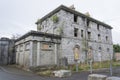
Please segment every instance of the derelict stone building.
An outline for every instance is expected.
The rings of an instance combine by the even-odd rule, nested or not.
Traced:
[[[109,58],[109,54],[111,54],[113,53],[112,40],[112,35],[111,31],[112,27],[106,24],[88,16],[76,11],[74,7],[70,8],[69,8],[65,6],[61,5],[61,6],[51,12],[36,22],[38,31],[48,33],[57,34],[62,36],[61,45],[62,51],[61,53],[63,58],[64,56],[68,58],[68,62],[70,63],[74,63],[74,49],[77,45],[79,48],[79,60],[83,62],[85,61],[87,56],[86,51],[88,51],[90,47],[91,48],[93,55],[94,61],[98,61],[99,58],[98,54],[100,54],[103,61],[108,60]]]
[[[15,57],[14,44],[14,40],[4,37],[3,36],[0,40],[0,64],[4,65],[8,64],[12,64],[15,63]]]
[[[93,60],[94,61],[104,61],[109,60],[113,53],[112,38],[112,32],[111,34],[112,27],[104,23],[79,12],[74,9],[76,8],[72,7],[70,8],[63,5],[62,5],[60,6],[36,22],[37,26],[37,32],[34,33],[34,32],[27,34],[17,40],[16,45],[17,50],[16,57],[17,63],[22,64],[26,64],[30,66],[37,66],[55,64],[59,64],[61,59],[65,57],[67,58],[68,62],[68,64],[74,64],[76,59],[79,62],[85,62],[89,57],[88,52]],[[26,50],[27,47],[30,50]]]

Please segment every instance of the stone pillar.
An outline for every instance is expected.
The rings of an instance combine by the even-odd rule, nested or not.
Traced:
[[[33,54],[33,41],[30,41],[30,57],[29,58],[30,62],[30,66],[32,66],[33,58],[32,60]]]
[[[23,56],[23,63],[22,61],[23,64],[21,65],[25,66],[25,42],[23,45],[23,54],[22,52]]]
[[[109,77],[105,80],[120,80],[120,77]]]
[[[55,51],[54,49],[55,57],[55,63],[57,66],[57,52],[58,54],[57,49],[57,44],[55,44]]]
[[[41,65],[40,64],[40,42],[37,42],[37,66]]]
[[[19,64],[19,57],[20,47],[19,46],[21,45],[17,45],[16,54],[16,63]]]

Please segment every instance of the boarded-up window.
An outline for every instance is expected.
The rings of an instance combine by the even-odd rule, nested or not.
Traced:
[[[79,60],[80,56],[79,51],[80,53],[80,47],[77,45],[76,45],[73,50],[74,50],[74,58],[75,62],[77,60]]]
[[[47,43],[43,43],[41,49],[46,50],[52,50],[53,48],[53,44]]]

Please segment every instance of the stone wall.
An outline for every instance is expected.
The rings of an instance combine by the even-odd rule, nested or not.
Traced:
[[[60,48],[60,41],[61,43],[60,39],[54,38],[54,36],[50,37],[37,36],[35,36],[35,33],[34,35],[30,35],[18,41],[17,40],[15,44],[16,48],[16,63],[22,66],[29,68],[29,67],[44,66],[54,65],[58,65],[59,63],[58,59],[60,58],[60,50],[59,52]],[[51,39],[52,38],[54,39]]]

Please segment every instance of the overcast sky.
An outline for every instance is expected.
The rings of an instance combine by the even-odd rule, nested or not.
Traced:
[[[74,4],[74,5],[76,8],[76,10],[82,13],[84,13],[89,12],[92,17],[108,24],[112,26],[113,28],[112,32],[113,38],[113,43],[119,43],[120,45],[120,23],[120,0],[0,0],[0,37],[11,37],[11,35],[15,34],[19,34],[23,35],[24,34],[30,30],[36,30],[36,26],[35,23],[37,20],[38,19],[44,16],[48,13],[56,8],[62,4],[69,7],[70,5]]]

